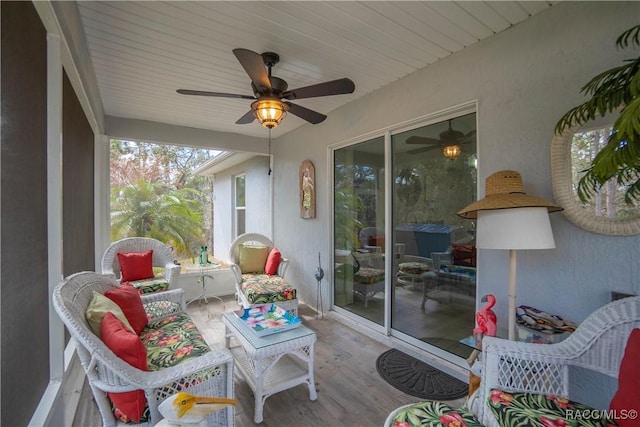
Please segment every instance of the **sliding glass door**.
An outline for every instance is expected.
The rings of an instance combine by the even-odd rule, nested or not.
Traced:
[[[335,252],[334,287],[334,304],[382,326],[384,319],[385,274],[384,251],[385,217],[384,180],[384,137],[376,138],[335,151],[334,156],[334,247]]]
[[[476,115],[468,111],[399,130],[390,129],[378,137],[333,150],[334,198],[334,306],[355,319],[364,319],[415,345],[442,355],[447,353],[466,358],[471,350],[458,342],[473,333],[476,301],[475,239],[475,223],[457,216],[456,212],[476,200],[477,172]]]
[[[391,321],[392,329],[413,338],[465,358],[469,355],[469,348],[459,343],[460,339],[473,334],[476,292],[475,235],[474,223],[457,216],[456,212],[476,200],[477,177],[476,160],[475,113],[394,134],[391,138],[393,174],[391,231],[395,256]]]

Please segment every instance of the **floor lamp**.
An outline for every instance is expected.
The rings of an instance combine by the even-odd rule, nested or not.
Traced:
[[[477,220],[477,247],[483,249],[496,249],[509,250],[509,276],[508,299],[509,306],[508,329],[508,340],[515,340],[516,312],[516,250],[549,249],[556,248],[548,213],[546,207],[520,207],[506,209],[484,210],[478,211]]]
[[[509,250],[509,308],[508,327],[510,340],[515,340],[516,312],[516,250],[522,250],[555,248],[555,244],[549,218],[549,214],[563,209],[546,200],[533,196],[528,195],[524,192],[521,175],[517,171],[505,170],[490,175],[486,180],[486,194],[484,198],[471,204],[458,212],[459,216],[469,219],[477,219],[476,236],[476,247],[482,249],[494,249]]]

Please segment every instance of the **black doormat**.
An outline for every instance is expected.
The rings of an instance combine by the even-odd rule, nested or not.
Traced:
[[[439,370],[396,349],[392,349],[380,355],[376,362],[377,371],[383,379],[400,391],[422,399],[451,400],[466,396],[468,392],[468,385],[446,373]]]

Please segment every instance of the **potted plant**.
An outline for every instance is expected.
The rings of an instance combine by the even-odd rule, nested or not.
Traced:
[[[595,157],[580,179],[578,185],[578,194],[581,200],[586,201],[596,194],[601,187],[610,179],[615,178],[618,184],[625,187],[625,201],[629,204],[640,201],[640,56],[634,59],[625,60],[624,64],[601,73],[592,78],[580,91],[592,98],[567,112],[556,125],[555,133],[559,135],[570,128],[583,125],[596,118],[618,110],[620,113],[614,124],[606,145]],[[633,45],[640,48],[640,24],[622,33],[615,42],[620,49]]]

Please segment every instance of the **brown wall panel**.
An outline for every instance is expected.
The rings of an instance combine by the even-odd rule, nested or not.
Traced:
[[[94,134],[69,80],[64,72],[63,87],[63,240],[63,274],[67,276],[76,272],[88,270],[95,271],[94,247]]]
[[[2,119],[1,136],[1,283],[0,288],[1,310],[1,403],[2,409],[0,422],[1,426],[22,426],[28,423],[49,381],[47,226],[46,167],[46,59],[47,51],[46,32],[31,2],[11,2],[1,1],[1,113]]]

